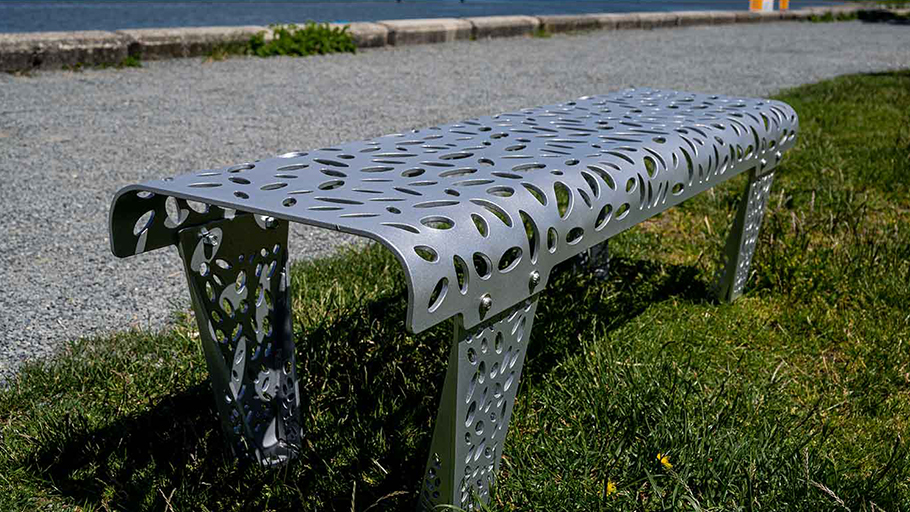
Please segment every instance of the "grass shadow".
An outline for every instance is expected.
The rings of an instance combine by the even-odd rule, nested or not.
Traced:
[[[423,471],[444,375],[451,334],[449,322],[416,336],[405,336],[402,324],[407,304],[398,290],[354,305],[346,313],[296,333],[305,445],[298,459],[278,472],[236,464],[223,442],[208,383],[203,382],[175,393],[170,393],[142,413],[117,419],[103,428],[93,428],[77,415],[56,426],[30,464],[40,478],[77,503],[133,510],[168,508],[173,492],[205,494],[201,501],[211,508],[225,502],[243,503],[243,508],[259,507],[258,496],[274,484],[294,488],[287,500],[270,506],[296,508],[318,505],[323,509],[351,510],[353,500],[359,510],[376,503],[375,510],[410,507]],[[580,329],[596,318],[612,332],[656,303],[673,297],[694,302],[710,300],[709,291],[695,267],[613,257],[607,282],[585,272],[558,272],[549,291],[542,294],[523,379],[539,379],[560,362],[581,350],[577,343],[544,343],[555,330]]]

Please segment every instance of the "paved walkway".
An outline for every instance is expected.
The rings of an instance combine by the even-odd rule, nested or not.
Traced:
[[[7,291],[0,295],[0,378],[11,375],[24,359],[49,355],[76,337],[132,327],[157,329],[166,324],[175,309],[188,307],[188,294],[175,248],[118,261],[109,253],[106,227],[109,202],[119,187],[145,179],[245,161],[293,150],[328,146],[332,144],[637,85],[745,95],[767,95],[781,89],[842,74],[910,67],[910,31],[907,27],[853,22],[820,24],[801,23],[593,33],[539,39],[522,38],[381,49],[358,54],[294,59],[239,58],[210,64],[194,59],[147,63],[140,69],[40,73],[31,77],[0,76],[0,193],[4,217],[0,225],[0,279]],[[350,238],[329,232],[296,226],[292,236],[292,253],[304,258],[326,254]]]

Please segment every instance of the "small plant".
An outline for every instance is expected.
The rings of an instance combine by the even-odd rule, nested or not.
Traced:
[[[542,25],[532,32],[532,37],[539,38],[549,38],[552,34]]]
[[[809,19],[810,22],[819,23],[839,21],[849,21],[857,19],[858,15],[852,12],[844,12],[836,14],[827,11],[824,15],[812,15]]]
[[[250,53],[248,40],[243,42],[236,42],[220,44],[211,49],[206,55],[205,62],[222,61],[233,55],[244,55]]]
[[[331,27],[326,23],[307,22],[302,28],[295,25],[270,25],[273,37],[266,42],[266,32],[261,32],[252,37],[249,43],[249,53],[262,57],[266,57],[278,55],[291,56],[303,56],[334,53],[356,53],[356,46],[352,37],[348,32],[348,27]]]
[[[92,69],[101,70],[113,68],[117,69],[132,68],[142,68],[141,60],[137,57],[133,56],[129,56],[116,63],[106,62],[88,66],[81,62],[71,65],[64,65],[61,69],[68,71],[79,73],[83,72],[86,69]]]
[[[128,56],[115,66],[119,69],[128,68],[141,68],[142,66],[141,61],[138,57],[132,56]]]

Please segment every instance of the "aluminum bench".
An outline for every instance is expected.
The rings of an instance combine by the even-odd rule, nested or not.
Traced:
[[[532,108],[307,152],[292,152],[269,159],[128,186],[117,193],[110,212],[111,251],[120,258],[176,244],[182,258],[224,432],[235,454],[271,466],[294,458],[303,434],[288,290],[288,222],[298,222],[368,237],[391,249],[404,269],[408,291],[407,329],[416,333],[447,320],[452,322],[453,342],[419,502],[422,509],[445,503],[472,509],[478,500],[487,500],[500,461],[540,292],[545,289],[554,265],[606,246],[607,239],[742,172],[750,177],[729,236],[716,287],[721,300],[733,300],[743,292],[776,165],[794,143],[798,122],[795,110],[782,102],[648,89],[634,89],[551,106]]]

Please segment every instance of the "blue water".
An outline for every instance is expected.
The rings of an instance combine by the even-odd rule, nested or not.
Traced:
[[[193,0],[185,1],[149,0],[0,0],[0,32],[64,31],[191,26],[266,25],[273,23],[301,23],[307,20],[322,21],[370,21],[386,19],[483,16],[517,14],[572,14],[579,13],[722,9],[727,10],[746,10],[749,0],[537,0],[404,0],[332,1],[300,0],[268,1],[238,0]],[[830,0],[791,0],[791,8],[838,3]]]

